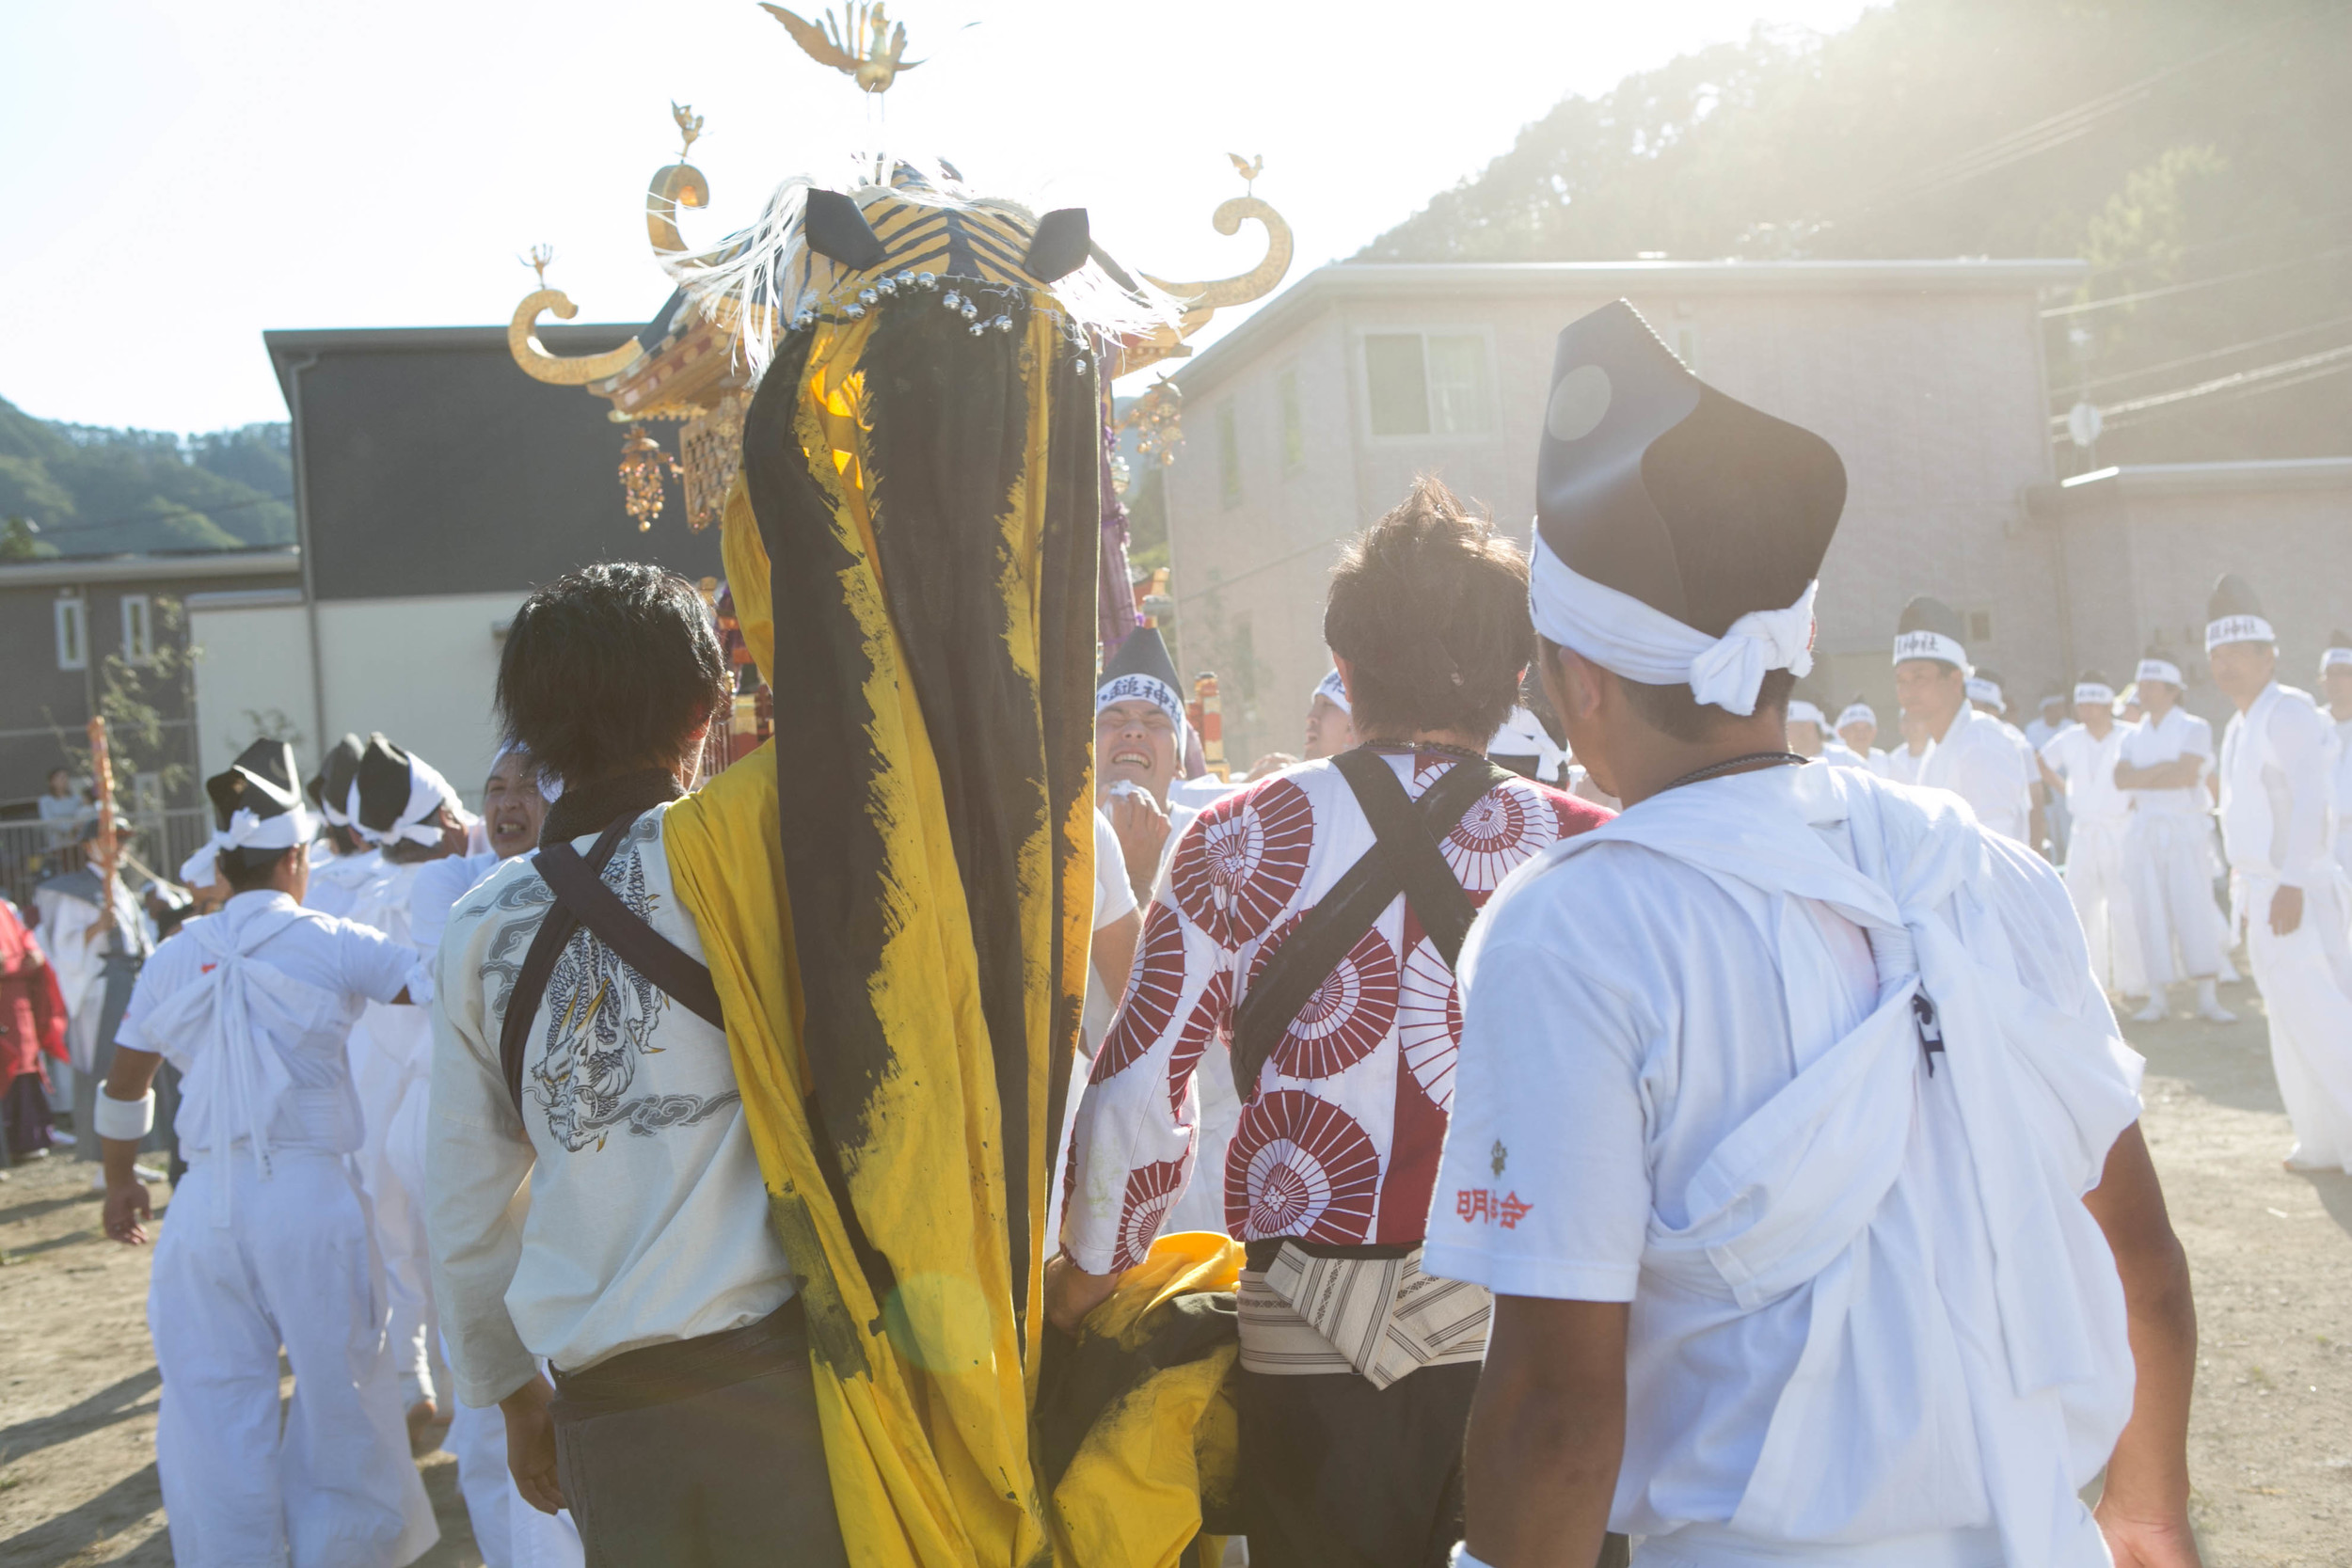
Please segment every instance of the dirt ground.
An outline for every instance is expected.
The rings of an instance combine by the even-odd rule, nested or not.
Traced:
[[[2292,1140],[2270,1070],[2259,996],[2242,985],[2223,993],[2244,1021],[2232,1028],[2181,1022],[2126,1031],[2149,1059],[2144,1125],[2194,1270],[2201,1326],[2201,1367],[2192,1433],[2193,1514],[2213,1568],[2352,1563],[2352,1177],[2291,1175],[2279,1165]],[[0,1190],[0,1565],[165,1564],[170,1559],[151,1447],[159,1382],[143,1321],[149,1255],[105,1243],[85,1166],[56,1159],[19,1168]],[[421,1561],[432,1568],[479,1565],[448,1454],[435,1453],[423,1467],[441,1524],[442,1542]]]

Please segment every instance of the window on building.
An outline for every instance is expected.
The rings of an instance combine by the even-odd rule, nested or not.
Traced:
[[[1973,610],[1967,613],[1968,641],[1971,644],[1979,645],[1989,643],[1994,637],[1991,611],[1984,610]]]
[[[1482,334],[1377,334],[1363,339],[1372,435],[1385,436],[1483,434],[1494,428],[1494,411],[1486,340]]]
[[[1685,368],[1694,375],[1700,374],[1699,355],[1699,332],[1696,324],[1691,321],[1678,321],[1675,327],[1674,351]]]
[[[57,661],[58,669],[65,671],[87,669],[87,604],[79,595],[64,595],[56,600],[54,610]]]
[[[1296,372],[1285,371],[1277,380],[1280,424],[1280,450],[1283,468],[1287,472],[1300,467],[1305,461],[1306,446]]]
[[[1232,403],[1230,399],[1218,404],[1216,415],[1220,490],[1221,500],[1226,507],[1238,504],[1242,498],[1242,491],[1235,414]]]
[[[145,594],[131,594],[121,598],[120,605],[123,657],[134,663],[144,663],[151,660],[153,654],[150,600]]]

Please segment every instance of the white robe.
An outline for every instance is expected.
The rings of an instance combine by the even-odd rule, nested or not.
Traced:
[[[1893,787],[1853,769],[1806,768],[1754,773],[1675,789],[1543,854],[1511,877],[1482,915],[1463,958],[1468,1001],[1451,1126],[1432,1208],[1424,1271],[1517,1294],[1631,1302],[1627,1442],[1612,1528],[1652,1537],[1709,1536],[1686,1560],[1815,1560],[1812,1544],[1857,1548],[1916,1538],[1949,1554],[1963,1546],[2038,1568],[2105,1568],[2106,1549],[2076,1493],[2108,1459],[2135,1392],[2121,1284],[2102,1233],[2079,1197],[2099,1181],[2113,1140],[2137,1118],[2138,1061],[2118,1037],[2054,872],[1932,793]],[[1913,1005],[1929,996],[1945,1050],[1929,1057]]]
[[[1949,790],[1965,800],[1982,826],[2023,844],[2030,832],[2031,791],[2034,777],[2022,738],[2002,722],[1963,705],[1940,739],[1931,743],[1919,761],[1915,782],[1923,786]]]
[[[2213,898],[2208,798],[2201,781],[2195,785],[2167,789],[2135,788],[2125,852],[2145,973],[2152,987],[2162,987],[2179,979],[2217,977],[2223,971],[2226,928]],[[2150,718],[2125,731],[2120,758],[2140,768],[2153,768],[2192,754],[2205,759],[2209,768],[2213,752],[2211,731],[2205,721],[2175,705],[2159,721]]]
[[[2131,901],[2126,844],[2131,816],[2131,798],[2114,784],[2114,774],[2127,729],[2114,724],[2103,741],[2081,724],[2071,724],[2052,736],[2040,755],[2063,783],[2071,824],[2063,873],[2068,892],[2083,925],[2094,973],[2110,994],[2145,995],[2146,971]]]
[[[2343,874],[2328,852],[2337,735],[2306,693],[2272,683],[2225,731],[2221,765],[2223,833],[2233,871],[2233,906],[2247,931],[2250,965],[2265,1000],[2274,1069],[2297,1141],[2288,1159],[2301,1165],[2352,1170],[2352,954],[2347,954],[2347,895]],[[2282,884],[2304,890],[2303,916],[2296,931],[2280,937],[2271,927],[2270,904]]]
[[[156,1458],[178,1564],[226,1567],[281,1561],[390,1568],[412,1561],[437,1539],[437,1526],[410,1455],[387,1336],[387,1287],[370,1232],[368,1207],[345,1158],[360,1136],[343,1042],[361,1000],[398,994],[412,966],[410,957],[372,933],[306,911],[280,894],[247,893],[166,942],[143,974],[119,1033],[120,1045],[160,1053],[183,1074],[177,1124],[189,1166],[155,1251],[147,1314],[164,1383]],[[280,1431],[279,1348],[296,1378]]]

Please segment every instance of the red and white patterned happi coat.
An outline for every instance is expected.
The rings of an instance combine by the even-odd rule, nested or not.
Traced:
[[[1087,1273],[1121,1271],[1140,1261],[1190,1174],[1198,1141],[1195,1069],[1212,1040],[1228,1041],[1235,1007],[1284,938],[1375,843],[1371,828],[1341,773],[1322,760],[1292,768],[1216,801],[1184,833],[1145,922],[1125,997],[1096,1058],[1073,1130],[1062,1246]],[[1227,1230],[1241,1240],[1288,1236],[1343,1246],[1421,1242],[1446,1126],[1462,1014],[1454,975],[1400,895],[1289,1025],[1244,1103],[1221,1172]],[[1484,795],[1440,845],[1473,904],[1482,906],[1510,870],[1557,840],[1599,826],[1612,813],[1532,782],[1513,777]],[[1413,798],[1460,761],[1454,752],[1382,748]]]

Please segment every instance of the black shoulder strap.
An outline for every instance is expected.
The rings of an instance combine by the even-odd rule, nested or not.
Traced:
[[[1236,1091],[1248,1101],[1265,1062],[1300,1010],[1400,892],[1451,968],[1476,911],[1438,848],[1438,839],[1453,829],[1474,803],[1511,774],[1482,758],[1454,765],[1416,800],[1409,799],[1382,753],[1360,747],[1333,760],[1372,825],[1376,843],[1329,890],[1268,961],[1234,1013],[1231,1057]]]
[[[525,1061],[530,1030],[555,965],[571,936],[580,928],[581,921],[559,895],[545,915],[529,949],[506,1003],[501,1035],[501,1066],[518,1118],[522,1114]],[[607,864],[636,818],[626,816],[609,826],[595,844],[584,863],[593,876]]]
[[[625,963],[713,1027],[724,1031],[723,1014],[709,969],[658,932],[647,921],[633,912],[567,843],[559,842],[543,848],[532,862],[563,907],[567,908],[591,933]]]

